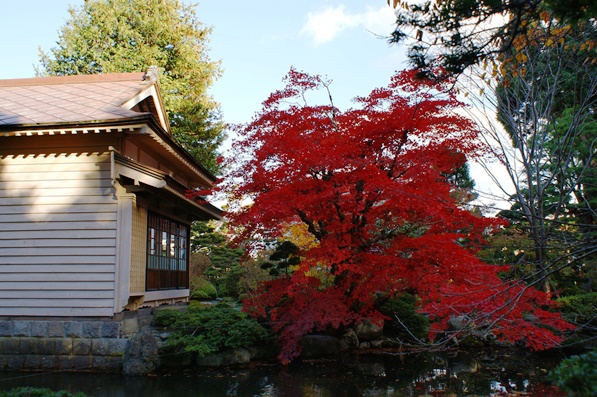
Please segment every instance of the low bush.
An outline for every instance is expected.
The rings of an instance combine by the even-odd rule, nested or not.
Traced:
[[[205,279],[200,277],[195,277],[191,282],[191,291],[190,300],[212,300],[217,298],[217,291],[214,285]]]
[[[58,391],[53,391],[49,389],[44,388],[24,387],[18,387],[20,388],[15,388],[8,391],[0,391],[0,397],[86,397],[85,393],[79,393],[73,394],[69,392],[64,390]]]
[[[554,369],[549,374],[549,378],[555,386],[564,391],[569,393],[570,396],[583,397],[591,397],[597,395],[597,351],[592,351],[584,354],[573,356],[564,360]]]
[[[173,350],[196,352],[201,356],[231,348],[249,347],[269,337],[269,332],[255,320],[238,310],[225,303],[220,303],[213,306],[207,306],[189,305],[186,312],[182,313],[170,327],[172,331],[167,341],[167,346]]]
[[[158,326],[168,327],[171,326],[181,317],[182,313],[181,311],[173,309],[160,309],[154,317],[154,324]]]

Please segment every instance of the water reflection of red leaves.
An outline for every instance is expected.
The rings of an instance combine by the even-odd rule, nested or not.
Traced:
[[[416,390],[426,390],[426,384],[421,382],[415,382],[414,386]]]
[[[568,394],[562,391],[555,386],[542,384],[538,384],[534,386],[529,395],[531,397],[564,397],[568,395]]]

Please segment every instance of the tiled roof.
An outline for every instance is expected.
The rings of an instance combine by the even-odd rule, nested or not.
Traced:
[[[122,119],[139,116],[138,112],[126,109],[120,106],[126,101],[147,87],[147,82],[143,82],[144,73],[123,73],[117,74],[47,77],[23,79],[0,80],[0,126],[82,122]]]

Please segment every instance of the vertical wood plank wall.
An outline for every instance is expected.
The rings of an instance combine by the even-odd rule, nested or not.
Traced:
[[[0,316],[113,316],[115,272],[117,202],[111,184],[109,151],[102,138],[97,138],[93,146],[81,146],[85,141],[77,138],[71,143],[72,149],[51,150],[44,142],[56,142],[32,137],[5,138],[0,151]],[[43,138],[63,138],[59,137],[38,137]],[[67,146],[63,140],[61,147]]]

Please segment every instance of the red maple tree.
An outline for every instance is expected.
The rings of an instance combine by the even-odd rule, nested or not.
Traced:
[[[431,82],[415,79],[415,71],[402,71],[393,76],[388,87],[376,89],[368,96],[355,98],[357,107],[342,112],[332,104],[312,106],[305,100],[313,90],[329,94],[329,83],[320,76],[307,74],[291,69],[286,78],[286,87],[270,96],[251,123],[236,127],[240,138],[233,146],[232,170],[221,187],[229,192],[233,203],[243,203],[229,212],[232,223],[243,227],[239,238],[245,241],[261,241],[279,236],[285,225],[302,222],[318,243],[301,253],[302,262],[293,273],[266,283],[244,302],[245,309],[256,316],[267,318],[279,333],[283,347],[280,357],[286,363],[300,352],[300,337],[306,334],[350,325],[366,319],[379,323],[384,319],[376,309],[376,296],[398,296],[405,293],[415,294],[421,301],[419,309],[433,320],[430,337],[444,330],[450,317],[465,315],[471,324],[491,330],[500,337],[512,341],[523,340],[536,349],[555,346],[562,339],[558,332],[570,327],[552,307],[548,296],[519,282],[501,280],[497,274],[505,268],[483,263],[474,254],[487,232],[500,226],[499,220],[480,217],[460,208],[450,193],[455,188],[446,176],[462,166],[466,159],[482,151],[474,124],[455,110],[462,106],[448,89],[450,82]]]

